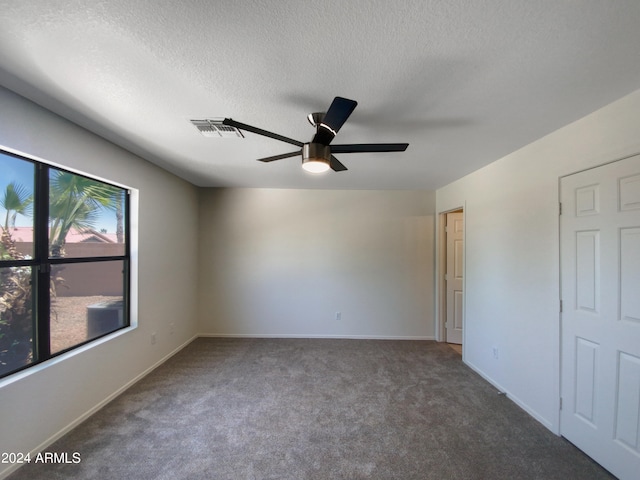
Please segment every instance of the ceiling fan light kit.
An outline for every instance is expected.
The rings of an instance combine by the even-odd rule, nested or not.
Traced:
[[[302,168],[306,171],[312,173],[322,173],[328,171],[330,168],[330,162],[331,152],[329,146],[316,143],[307,143],[303,145],[302,154]]]
[[[295,145],[302,149],[296,151],[269,157],[258,159],[263,162],[270,162],[302,154],[302,166],[305,171],[313,173],[321,173],[331,169],[337,172],[348,170],[332,153],[332,147],[334,153],[395,152],[405,151],[409,143],[379,144],[361,144],[339,145],[330,146],[331,142],[357,105],[356,101],[340,97],[335,97],[326,113],[320,112],[312,113],[307,116],[308,121],[316,128],[316,133],[311,142],[305,143],[245,124],[236,121],[230,118],[225,118],[222,123],[228,126],[247,131]]]

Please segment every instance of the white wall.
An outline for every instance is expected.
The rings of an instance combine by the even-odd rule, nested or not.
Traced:
[[[437,191],[436,209],[438,213],[465,204],[465,289],[464,360],[552,430],[559,432],[559,328],[559,240],[558,193],[559,177],[640,152],[640,90],[513,153],[502,159]],[[499,359],[493,359],[493,347],[499,348]]]
[[[398,191],[352,191],[241,189],[205,189],[200,194],[200,262],[200,333],[215,335],[381,337],[388,338],[434,338],[434,290],[433,285],[434,245],[434,192]],[[336,321],[335,312],[341,312],[342,318]]]
[[[28,452],[46,444],[139,376],[196,335],[197,262],[194,253],[197,249],[197,189],[174,176],[0,87],[0,145],[137,189],[139,196],[139,266],[138,327],[111,340],[43,368],[35,367],[36,372],[9,383],[10,378],[0,382],[0,452]],[[151,345],[150,334],[157,332],[157,344]],[[7,465],[0,465],[0,478],[6,471]],[[172,335],[169,328],[172,322],[176,325]]]

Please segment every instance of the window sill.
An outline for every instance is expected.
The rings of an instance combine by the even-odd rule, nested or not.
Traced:
[[[137,329],[137,324],[132,324],[131,326],[124,328],[118,330],[86,344],[68,351],[45,361],[41,363],[27,368],[23,370],[10,375],[0,380],[0,390],[5,387],[11,384],[37,374],[55,365],[103,344]]]

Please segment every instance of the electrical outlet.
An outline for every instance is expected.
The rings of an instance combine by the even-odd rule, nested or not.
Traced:
[[[156,332],[153,332],[151,335],[151,343],[152,345],[156,344]]]
[[[336,321],[340,321],[342,316],[342,313],[340,312],[336,312],[335,315],[335,319]]]
[[[498,347],[493,347],[493,358],[495,359],[499,359],[499,351]]]

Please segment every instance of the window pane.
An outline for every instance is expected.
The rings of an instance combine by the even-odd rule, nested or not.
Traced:
[[[120,261],[99,262],[51,265],[52,277],[55,284],[55,294],[51,299],[51,318],[50,322],[51,342],[51,353],[53,354],[126,326],[126,317],[123,306],[124,278],[123,272],[124,262]]]
[[[26,256],[33,257],[33,196],[35,177],[35,169],[33,163],[0,152],[0,233],[1,237],[0,246],[0,261],[22,259]]]
[[[10,267],[0,268],[0,377],[33,362],[33,307],[32,284],[32,267]]]
[[[68,172],[51,168],[49,178],[50,183],[49,214],[49,248],[51,258],[69,258],[115,256],[125,255],[125,243],[124,232],[125,190],[102,182]]]

